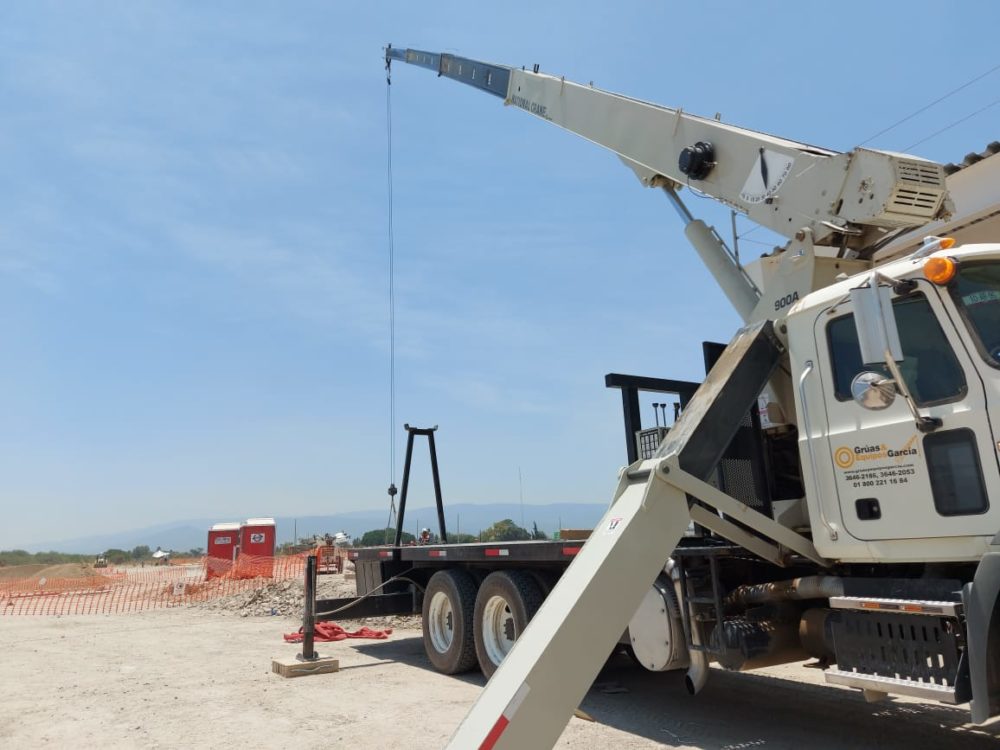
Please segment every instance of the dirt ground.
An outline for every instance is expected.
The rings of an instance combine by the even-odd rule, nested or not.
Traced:
[[[0,747],[209,748],[225,746],[275,748],[442,748],[485,682],[478,674],[453,679],[430,670],[417,629],[397,630],[388,641],[351,641],[318,645],[319,654],[339,657],[341,672],[285,680],[271,672],[271,657],[295,655],[301,647],[283,643],[280,634],[298,629],[296,621],[279,617],[250,617],[193,609],[174,609],[115,616],[31,617],[0,618]],[[606,667],[580,707],[595,721],[572,718],[561,738],[559,748],[701,748],[715,750],[833,748],[1000,748],[1000,723],[979,728],[968,725],[965,709],[924,705],[905,699],[867,705],[855,691],[822,685],[822,673],[792,665],[749,674],[733,674],[714,669],[706,689],[695,699],[684,693],[680,674],[650,674],[617,657]]]
[[[31,579],[38,579],[43,578],[54,579],[83,578],[101,575],[88,566],[78,563],[64,563],[55,565],[43,564],[30,564],[15,566],[6,566],[0,567],[0,580]]]

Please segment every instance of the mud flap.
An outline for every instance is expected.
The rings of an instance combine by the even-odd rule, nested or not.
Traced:
[[[966,617],[967,643],[967,659],[972,699],[971,704],[971,717],[973,722],[979,724],[1000,713],[1000,607],[997,602],[1000,595],[1000,552],[990,552],[983,557],[978,567],[973,583],[966,585],[963,590],[963,600]]]

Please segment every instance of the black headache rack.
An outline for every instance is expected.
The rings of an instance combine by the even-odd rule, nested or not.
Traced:
[[[734,435],[706,480],[739,501],[768,516],[772,515],[772,494],[769,485],[759,410],[755,405],[745,413]],[[683,411],[701,384],[696,382],[611,373],[605,376],[605,387],[621,389],[627,454],[629,465],[642,458],[650,458],[657,445],[651,445],[652,450],[646,455],[640,455],[641,438],[653,437],[644,434],[652,431],[643,429],[639,397],[640,392],[670,394],[679,398],[674,410]],[[707,375],[726,349],[725,343],[703,342],[703,360]],[[659,438],[670,430],[665,428]]]
[[[718,461],[714,481],[708,480],[724,492],[762,514],[772,517],[772,503],[765,461],[765,454],[759,409],[755,403],[744,415],[732,439]],[[712,342],[703,342],[703,351],[706,374],[709,373],[726,349],[726,345]]]

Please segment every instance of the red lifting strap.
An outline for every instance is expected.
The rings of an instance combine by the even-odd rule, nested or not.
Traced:
[[[351,632],[332,622],[316,622],[314,640],[318,642],[325,642],[340,641],[348,639],[374,639],[385,640],[393,632],[391,628],[380,630],[375,630],[365,626],[355,631]],[[283,635],[284,641],[291,643],[299,643],[303,641],[302,627],[296,632]]]

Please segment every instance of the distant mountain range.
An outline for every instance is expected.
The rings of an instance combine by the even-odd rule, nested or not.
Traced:
[[[605,504],[570,503],[522,506],[515,503],[445,505],[447,531],[475,534],[500,520],[510,519],[530,530],[535,523],[540,530],[550,534],[560,528],[593,529],[607,508]],[[206,546],[207,529],[215,522],[244,520],[226,517],[210,519],[190,519],[138,529],[28,545],[26,549],[31,552],[48,551],[83,554],[96,554],[112,548],[130,550],[139,545],[181,551]],[[369,530],[383,528],[388,520],[388,510],[366,510],[319,516],[276,517],[278,543],[292,541],[294,533],[300,538],[341,531],[355,538]],[[435,507],[407,508],[403,527],[413,534],[425,525],[437,533],[437,513]]]

